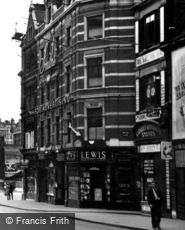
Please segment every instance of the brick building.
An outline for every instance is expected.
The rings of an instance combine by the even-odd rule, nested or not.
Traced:
[[[26,170],[25,180],[27,196],[42,201],[48,201],[54,203],[63,203],[68,206],[91,207],[106,207],[126,209],[139,209],[140,189],[139,174],[136,167],[138,163],[135,152],[133,129],[135,118],[135,75],[134,64],[135,60],[134,47],[134,15],[132,10],[133,0],[121,1],[106,0],[102,1],[58,1],[46,0],[43,5],[33,4],[30,8],[30,13],[27,32],[22,41],[23,63],[23,68],[20,74],[22,81],[22,113],[23,153],[25,158],[29,160],[29,166]]]

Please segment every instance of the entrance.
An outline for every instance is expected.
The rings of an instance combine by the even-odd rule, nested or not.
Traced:
[[[81,186],[80,184],[81,192],[81,198],[82,206],[90,207],[95,208],[93,207],[101,208],[105,207],[105,176],[104,167],[96,166],[90,166],[88,167],[81,167]]]

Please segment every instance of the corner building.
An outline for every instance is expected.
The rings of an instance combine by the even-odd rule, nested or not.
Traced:
[[[129,0],[125,1],[95,1],[67,1],[63,2],[48,0],[44,1],[45,11],[44,23],[41,24],[35,38],[37,42],[37,105],[30,112],[37,119],[36,138],[34,143],[36,155],[35,160],[36,172],[36,192],[38,200],[75,207],[87,207],[129,209],[139,209],[140,187],[137,177],[139,176],[137,170],[138,161],[135,157],[135,150],[133,130],[135,119],[135,78],[134,65],[135,61],[134,46],[134,17],[132,9],[133,1]]]

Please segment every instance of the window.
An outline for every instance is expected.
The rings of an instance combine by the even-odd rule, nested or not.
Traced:
[[[50,146],[51,136],[51,119],[49,119],[51,118],[47,119],[47,146]]]
[[[88,139],[90,140],[94,140],[103,139],[103,130],[102,113],[102,108],[88,108],[87,111],[87,118],[88,134]]]
[[[143,89],[141,90],[140,91],[140,110],[144,110],[144,109],[152,107],[156,107],[160,106],[160,99],[161,95],[160,90],[160,74],[158,73],[155,74],[147,76],[144,76],[144,77],[140,79],[140,89]]]
[[[50,83],[48,83],[47,86],[47,99],[49,102],[50,98]]]
[[[45,103],[44,102],[44,86],[42,84],[41,89],[41,97],[40,95],[41,99],[41,104]]]
[[[102,37],[103,33],[102,17],[102,15],[99,15],[97,16],[88,17],[87,20],[87,39],[100,38]]]
[[[59,41],[59,36],[55,38],[56,48],[56,54],[59,55],[60,48],[59,44],[60,46]]]
[[[87,87],[91,88],[94,87],[101,87],[102,85],[102,57],[98,57],[96,58],[88,58],[87,61]]]
[[[46,22],[50,23],[51,19],[51,6],[48,6],[47,16],[49,17],[47,17],[48,21]]]
[[[44,145],[44,121],[41,121],[40,126],[40,142],[42,148]]]
[[[56,97],[57,99],[60,95],[60,87],[59,76],[57,76],[56,79]]]
[[[160,27],[159,12],[157,11],[143,18],[140,22],[140,26],[139,30],[140,36],[139,40],[140,46],[140,50],[142,50],[146,48],[148,48],[160,42]]]
[[[71,44],[71,27],[69,26],[66,30],[66,45],[69,47]]]
[[[56,116],[56,145],[59,145],[60,135],[60,117],[58,116]]]
[[[51,44],[52,43],[48,42],[46,48],[46,60],[49,61],[51,57]]]
[[[69,93],[71,88],[71,69],[70,65],[66,67],[66,93]]]
[[[71,143],[72,139],[71,137],[72,133],[71,129],[69,127],[69,122],[70,124],[72,119],[71,118],[71,112],[68,112],[67,115],[68,120],[67,121],[67,143]]]

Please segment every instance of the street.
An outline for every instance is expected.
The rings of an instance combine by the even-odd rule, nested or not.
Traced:
[[[123,229],[128,230],[128,228],[122,228],[110,226],[105,225],[101,224],[96,224],[84,221],[80,221],[76,220],[75,223],[75,230],[118,230]],[[18,210],[20,209],[6,207],[2,206],[0,206],[0,213],[37,213],[39,212],[29,211],[20,210],[22,211]]]

